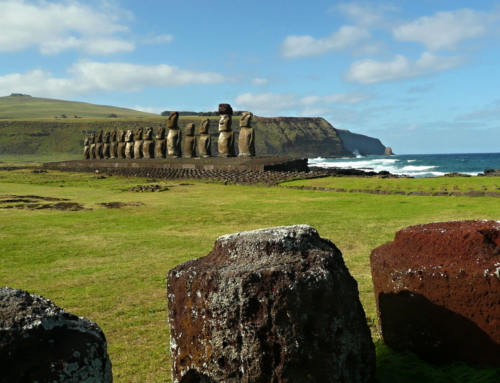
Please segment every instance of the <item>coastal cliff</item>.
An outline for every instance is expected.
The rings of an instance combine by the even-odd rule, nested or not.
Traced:
[[[340,129],[336,129],[346,149],[350,151],[356,155],[382,155],[386,154],[385,150],[386,148],[379,139],[360,134],[349,132],[351,131]]]

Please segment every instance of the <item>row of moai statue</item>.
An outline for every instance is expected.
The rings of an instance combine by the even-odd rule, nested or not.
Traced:
[[[84,138],[84,159],[113,159],[150,158],[182,157],[182,132],[178,125],[179,112],[171,112],[167,124],[168,134],[165,139],[166,130],[162,126],[158,130],[154,141],[153,139],[153,128],[149,127],[145,129],[139,126],[134,132],[131,130],[115,130],[105,133],[101,130]],[[195,128],[195,123],[188,123],[185,128],[184,151],[184,158],[201,157],[211,157],[211,137],[209,133],[210,121],[207,117],[200,124],[198,144],[196,143]],[[221,117],[219,123],[219,137],[217,146],[220,157],[236,157],[234,133],[231,128],[233,111],[229,104],[219,104],[219,111]],[[243,112],[240,122],[240,131],[238,143],[240,157],[255,157],[255,136],[251,123],[253,115],[249,112]]]

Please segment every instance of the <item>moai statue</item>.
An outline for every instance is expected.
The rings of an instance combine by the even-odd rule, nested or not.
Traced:
[[[84,144],[83,155],[84,159],[89,159],[90,157],[90,138],[88,135],[84,140]]]
[[[103,131],[101,130],[100,129],[97,133],[95,141],[96,142],[95,147],[95,155],[97,159],[102,159],[104,158],[103,151]]]
[[[134,158],[134,134],[132,130],[127,130],[127,132],[125,136],[125,144],[126,142],[125,151],[125,155],[127,159],[131,159]]]
[[[138,127],[135,131],[134,136],[134,158],[138,159],[143,157],[142,149],[143,145],[143,129],[142,127]]]
[[[209,133],[210,119],[206,118],[202,122],[200,126],[200,131],[199,129],[200,136],[198,142],[198,148],[199,156],[204,157],[211,157],[211,137]]]
[[[91,159],[95,159],[96,158],[95,145],[96,147],[95,140],[95,135],[96,134],[92,133],[89,138],[90,149],[89,150],[90,157]]]
[[[105,159],[109,159],[110,157],[110,134],[109,132],[105,132],[103,136],[103,149],[102,151],[104,160]]]
[[[165,158],[166,156],[166,145],[165,132],[165,128],[163,127],[159,127],[159,128],[156,135],[155,152],[155,157],[158,158]]]
[[[143,158],[149,159],[155,157],[155,143],[152,137],[153,133],[153,128],[149,127],[145,129],[145,132],[143,138],[143,144],[142,148]]]
[[[123,130],[119,130],[117,134],[117,155],[116,157],[120,159],[125,159],[126,157],[126,144],[125,140],[126,132]]]
[[[233,110],[229,104],[219,104],[219,113],[221,116],[219,123],[219,133],[218,145],[219,157],[231,157],[235,156],[234,139],[234,132],[231,130]]]
[[[184,147],[184,157],[189,158],[196,157],[196,145],[195,128],[195,124],[193,123],[188,123],[185,129],[186,138],[185,136]]]
[[[167,138],[167,147],[168,155],[177,158],[182,156],[181,145],[182,132],[181,131],[177,124],[179,113],[177,112],[171,112],[168,120],[167,125],[169,132]]]
[[[114,130],[112,130],[110,134],[110,144],[109,148],[110,154],[110,158],[113,159],[118,158],[117,151],[118,144],[117,143],[117,133],[116,129]]]
[[[255,156],[255,139],[254,130],[251,125],[253,114],[249,112],[243,112],[240,122],[240,129],[238,147],[239,145],[239,157],[251,157]]]

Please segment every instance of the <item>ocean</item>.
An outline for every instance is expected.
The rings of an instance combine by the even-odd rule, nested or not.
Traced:
[[[329,167],[350,168],[379,172],[384,170],[396,175],[406,175],[414,177],[437,177],[449,173],[455,172],[475,176],[487,169],[500,169],[500,153],[470,153],[468,154],[427,154],[384,156],[373,155],[362,157],[333,159],[319,158],[309,159],[309,165],[327,168]]]

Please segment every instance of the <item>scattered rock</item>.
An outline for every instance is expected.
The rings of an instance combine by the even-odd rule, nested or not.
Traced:
[[[108,208],[121,208],[125,206],[140,206],[145,204],[141,202],[131,202],[127,203],[123,202],[108,202],[106,203],[101,203],[97,204],[100,205],[104,206]]]
[[[2,382],[54,382],[59,383],[68,382],[108,383],[112,381],[111,363],[108,356],[105,336],[97,324],[85,318],[76,316],[59,307],[49,300],[43,297],[20,290],[5,287],[0,289],[0,366]]]
[[[181,264],[168,273],[169,322],[171,330],[172,382],[183,382],[367,382],[372,381],[375,369],[375,355],[370,333],[358,295],[357,285],[345,266],[341,253],[332,242],[320,237],[315,229],[306,225],[276,227],[222,236],[217,240],[211,253],[205,257]]]
[[[128,191],[137,192],[162,192],[170,189],[166,188],[168,187],[163,187],[157,184],[155,185],[138,185],[129,189],[128,190]]]
[[[409,351],[432,363],[439,364],[461,361],[472,364],[481,364],[500,367],[500,289],[500,223],[495,221],[460,221],[428,224],[408,227],[397,232],[394,241],[374,249],[371,254],[371,268],[383,339],[388,346],[400,352]]]

